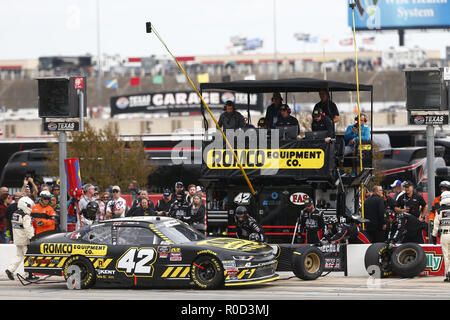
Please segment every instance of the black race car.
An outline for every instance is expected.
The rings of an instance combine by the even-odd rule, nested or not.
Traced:
[[[280,278],[275,272],[277,263],[272,247],[260,243],[230,238],[207,238],[186,224],[175,219],[166,217],[135,217],[109,220],[73,232],[48,235],[31,242],[24,260],[24,271],[41,274],[64,276],[69,288],[83,289],[93,287],[152,287],[173,285],[178,287],[193,285],[198,288],[210,289],[222,286],[235,286],[268,282]]]

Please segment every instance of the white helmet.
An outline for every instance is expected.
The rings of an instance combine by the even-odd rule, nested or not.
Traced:
[[[440,204],[443,205],[449,205],[450,203],[450,191],[444,191],[443,193],[442,191],[440,198],[441,196]]]
[[[50,200],[50,199],[52,195],[49,191],[45,190],[39,193],[40,197],[45,199],[45,198]]]
[[[20,198],[17,205],[19,209],[20,209],[26,213],[26,214],[30,214],[32,210],[31,207],[35,205],[34,201],[28,197],[23,197],[21,198]]]

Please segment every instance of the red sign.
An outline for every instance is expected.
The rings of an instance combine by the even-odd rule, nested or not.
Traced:
[[[75,89],[83,89],[84,87],[84,78],[82,77],[75,77],[74,80],[74,85]]]
[[[140,77],[133,77],[135,78],[130,78],[130,86],[139,86],[140,84]]]

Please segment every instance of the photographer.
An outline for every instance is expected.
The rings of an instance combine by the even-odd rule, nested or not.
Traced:
[[[127,205],[125,200],[121,197],[120,187],[118,186],[113,186],[112,191],[113,196],[112,200],[109,201],[106,206],[106,214],[105,218],[108,219],[112,219],[116,218],[125,217],[125,213]]]
[[[139,216],[146,215],[144,216],[152,215],[150,216],[156,215],[155,208],[153,202],[149,200],[148,196],[148,192],[145,190],[141,190],[136,200],[134,200],[131,208],[126,215],[127,216]]]

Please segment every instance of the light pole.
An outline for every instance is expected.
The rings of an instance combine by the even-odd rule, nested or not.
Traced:
[[[101,75],[102,71],[101,64],[101,60],[100,39],[100,0],[97,0],[96,3],[97,26],[97,106],[101,106],[102,104],[102,79]]]
[[[273,0],[273,23],[274,41],[274,80],[278,80],[278,67],[277,48],[277,44],[276,25],[276,0]]]

